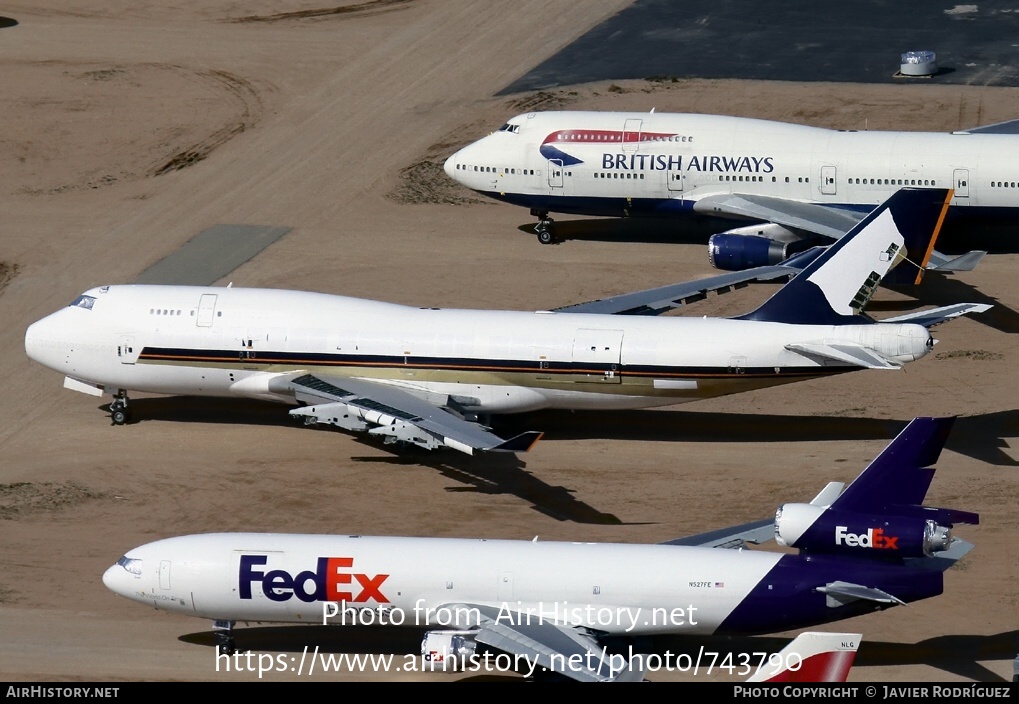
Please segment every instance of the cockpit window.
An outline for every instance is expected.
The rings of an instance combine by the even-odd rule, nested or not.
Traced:
[[[137,576],[140,576],[142,571],[142,560],[130,558],[123,556],[117,561],[117,565],[121,566],[128,572]]]
[[[93,308],[96,298],[91,296],[81,295],[72,302],[69,307],[81,307],[90,310]]]
[[[497,131],[506,131],[511,133],[518,134],[520,129],[520,125],[516,124],[506,123]]]

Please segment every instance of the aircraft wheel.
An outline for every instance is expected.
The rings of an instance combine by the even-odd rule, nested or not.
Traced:
[[[123,425],[129,422],[131,416],[129,409],[118,407],[111,409],[111,416],[114,425]]]

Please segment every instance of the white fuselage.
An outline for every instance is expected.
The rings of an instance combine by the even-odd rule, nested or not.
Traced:
[[[476,614],[455,605],[487,606],[512,616],[514,626],[521,615],[531,614],[536,625],[540,620],[620,635],[659,633],[713,633],[783,557],[775,553],[674,546],[387,537],[267,534],[208,534],[164,539],[129,551],[103,578],[108,588],[125,597],[164,610],[211,619],[232,621],[324,623],[323,614],[332,614],[327,623],[366,624],[467,628],[477,625]],[[344,605],[355,612],[343,615],[327,604]]]
[[[503,128],[453,154],[445,164],[446,173],[462,184],[489,196],[542,211],[598,215],[670,215],[698,211],[697,202],[707,196],[730,193],[751,194],[867,211],[904,186],[953,188],[952,213],[1014,219],[1019,215],[1019,135],[1004,134],[841,131],[754,119],[716,115],[577,111],[529,113],[511,118]]]
[[[433,402],[452,395],[464,406],[483,412],[508,413],[545,408],[636,408],[677,403],[854,370],[861,368],[789,350],[788,345],[838,344],[862,345],[902,364],[927,354],[930,336],[924,327],[911,324],[799,325],[741,320],[419,308],[325,294],[283,290],[124,285],[91,289],[75,303],[28,327],[25,349],[31,358],[76,380],[113,394],[122,391],[246,397],[292,402],[295,398],[272,381],[308,371],[369,379],[399,387]]]

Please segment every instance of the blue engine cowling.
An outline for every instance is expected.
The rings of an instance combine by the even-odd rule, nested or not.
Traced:
[[[740,271],[755,267],[773,265],[783,261],[788,257],[789,243],[784,243],[761,236],[726,233],[713,234],[708,241],[708,255],[710,264],[717,269],[732,271]]]

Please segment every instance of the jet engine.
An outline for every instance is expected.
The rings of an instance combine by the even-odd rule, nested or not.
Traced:
[[[932,514],[929,518],[910,510],[918,507],[902,507],[914,515],[868,515],[831,509],[810,504],[784,504],[776,511],[775,524],[776,543],[786,547],[795,547],[812,554],[848,554],[881,558],[904,558],[927,557],[949,549],[952,543],[951,525],[941,525],[953,512],[942,509],[919,509]]]
[[[746,226],[711,235],[708,242],[708,257],[712,266],[720,270],[738,271],[761,266],[773,265],[783,261],[802,248],[796,235],[785,227],[772,223]]]
[[[476,655],[477,644],[474,638],[477,632],[473,631],[440,630],[426,632],[422,640],[421,651],[427,669],[447,670],[454,671],[461,668]]]

